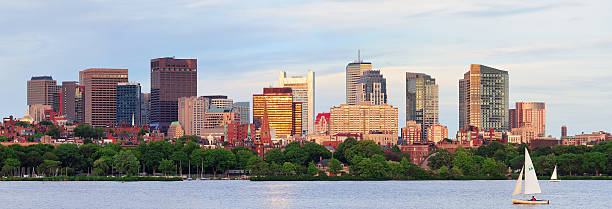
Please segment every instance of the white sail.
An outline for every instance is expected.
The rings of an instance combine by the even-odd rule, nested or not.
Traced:
[[[537,177],[532,161],[528,152],[527,148],[525,148],[525,189],[524,194],[536,194],[541,193],[541,191]]]
[[[513,193],[512,196],[517,195],[522,193],[522,184],[523,172],[523,168],[522,168],[519,176]]]
[[[551,180],[557,180],[557,166],[555,166],[554,170],[551,177]]]

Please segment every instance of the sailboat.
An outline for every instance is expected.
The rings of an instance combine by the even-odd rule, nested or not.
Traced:
[[[528,152],[527,148],[525,148],[525,162],[517,181],[514,191],[511,196],[514,196],[523,193],[523,200],[517,199],[512,198],[512,204],[549,204],[549,200],[527,200],[524,195],[533,194],[537,194],[541,193],[540,187],[534,167],[532,161]],[[524,192],[522,187],[523,183],[522,181],[523,173],[525,173]]]
[[[560,182],[560,181],[557,177],[557,166],[555,166],[555,167],[550,180],[548,181],[551,182]]]

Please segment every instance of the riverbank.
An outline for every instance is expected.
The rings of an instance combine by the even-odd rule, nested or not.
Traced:
[[[445,177],[439,176],[417,177],[419,178],[411,177],[394,178],[390,177],[373,177],[351,176],[264,176],[262,177],[250,177],[249,180],[252,181],[380,181],[403,180],[507,180],[508,178],[504,176],[453,176]]]
[[[95,176],[58,176],[56,177],[42,177],[38,178],[32,177],[16,177],[0,178],[0,181],[182,181],[183,179],[179,177],[151,177],[143,176],[121,177],[117,177]]]

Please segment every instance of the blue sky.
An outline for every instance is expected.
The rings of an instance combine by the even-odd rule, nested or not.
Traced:
[[[361,49],[363,58],[368,61],[387,78],[390,104],[399,108],[400,127],[404,123],[405,97],[405,72],[424,72],[435,77],[440,87],[440,123],[448,126],[453,137],[458,125],[458,80],[473,62],[509,71],[511,109],[516,101],[542,101],[547,103],[547,135],[560,136],[560,125],[567,124],[569,134],[601,130],[612,131],[612,28],[611,1],[518,0],[510,1],[472,0],[458,1],[439,0],[435,1],[386,0],[372,1],[240,1],[228,0],[122,1],[102,0],[80,1],[30,1],[0,0],[0,80],[3,85],[0,92],[5,100],[0,106],[0,116],[23,116],[26,108],[26,81],[33,75],[52,75],[57,81],[78,80],[78,71],[91,67],[128,68],[130,81],[141,82],[146,93],[150,90],[149,60],[156,57],[198,58],[199,95],[225,94],[237,101],[251,101],[252,93],[261,93],[263,87],[277,84],[277,71],[284,70],[291,74],[305,74],[306,70],[316,71],[316,112],[328,112],[330,107],[344,102],[344,72],[346,64],[355,59],[357,48]]]

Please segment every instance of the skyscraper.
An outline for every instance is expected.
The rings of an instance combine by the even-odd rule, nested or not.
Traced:
[[[141,87],[139,83],[118,83],[116,89],[117,93],[116,106],[116,124],[121,125],[119,124],[125,123],[131,125],[141,125]]]
[[[62,112],[65,117],[65,119],[71,122],[76,121],[77,121],[76,114],[77,98],[77,93],[82,93],[79,91],[77,91],[78,87],[78,85],[76,81],[64,81],[61,86]]]
[[[90,124],[96,127],[102,127],[117,123],[116,122],[116,91],[118,83],[128,82],[128,69],[115,69],[91,68],[79,72],[79,83],[85,87],[85,104],[84,113],[85,123]]]
[[[346,68],[346,104],[353,105],[357,104],[358,88],[358,81],[363,73],[363,72],[367,71],[372,70],[372,64],[368,62],[363,62],[358,54],[358,60],[355,61],[348,64]]]
[[[178,98],[185,97],[197,96],[197,59],[176,59],[173,57],[151,59],[151,98],[150,121],[153,128],[158,128],[165,133],[171,123],[178,120]]]
[[[207,99],[203,97],[197,97],[193,96],[191,97],[182,97],[178,99],[178,121],[184,129],[186,135],[200,135],[201,131],[203,128],[205,118],[205,114],[207,110],[208,105],[206,103]]]
[[[283,88],[286,87],[292,88],[293,102],[297,102],[302,103],[302,123],[303,133],[306,134],[313,133],[314,129],[314,102],[315,94],[314,90],[315,88],[314,71],[309,70],[306,77],[300,76],[295,76],[287,77],[287,73],[284,71],[279,71],[279,87]]]
[[[566,125],[562,125],[561,130],[561,137],[566,137],[567,135],[567,127]]]
[[[150,112],[150,93],[141,93],[141,102],[140,106],[141,112],[141,120],[140,118],[141,125],[145,125],[150,124],[149,116]]]
[[[439,114],[438,97],[438,86],[435,82],[435,79],[428,75],[421,73],[406,72],[406,121],[414,121],[419,124],[421,124],[422,132],[420,136],[424,139],[428,136],[427,131],[433,125],[438,123]]]
[[[465,129],[472,127],[476,127],[482,130],[488,130],[493,129],[496,131],[505,131],[510,129],[508,108],[509,102],[509,77],[507,71],[500,70],[482,65],[476,64],[472,64],[469,71],[464,74],[464,78],[459,80],[459,127]]]
[[[85,90],[85,86],[81,85],[77,85],[76,89],[75,90],[75,117],[74,121],[81,123],[84,123],[85,119],[85,97],[86,99]]]
[[[369,71],[364,71],[357,82],[357,94],[356,99],[358,104],[365,102],[374,105],[378,105],[387,104],[387,98],[386,79],[382,76],[378,70],[367,70]]]
[[[536,135],[541,136],[545,136],[545,126],[546,122],[545,115],[545,102],[516,102],[516,109],[512,109],[509,111],[510,113],[511,128],[515,128],[532,127],[536,129]]]
[[[253,94],[253,122],[256,128],[258,129],[264,126],[264,115],[267,115],[267,119],[270,130],[275,130],[277,136],[289,136],[303,133],[302,132],[302,114],[301,116],[302,110],[301,103],[297,102],[293,102],[292,89],[290,88],[264,88],[263,94]]]
[[[251,123],[250,118],[250,102],[237,102],[233,104],[233,108],[239,113],[240,117],[240,123],[243,124],[247,124]]]
[[[27,83],[27,105],[41,104],[42,105],[51,105],[54,112],[61,112],[61,102],[60,98],[61,86],[57,86],[55,80],[50,76],[33,76]]]

